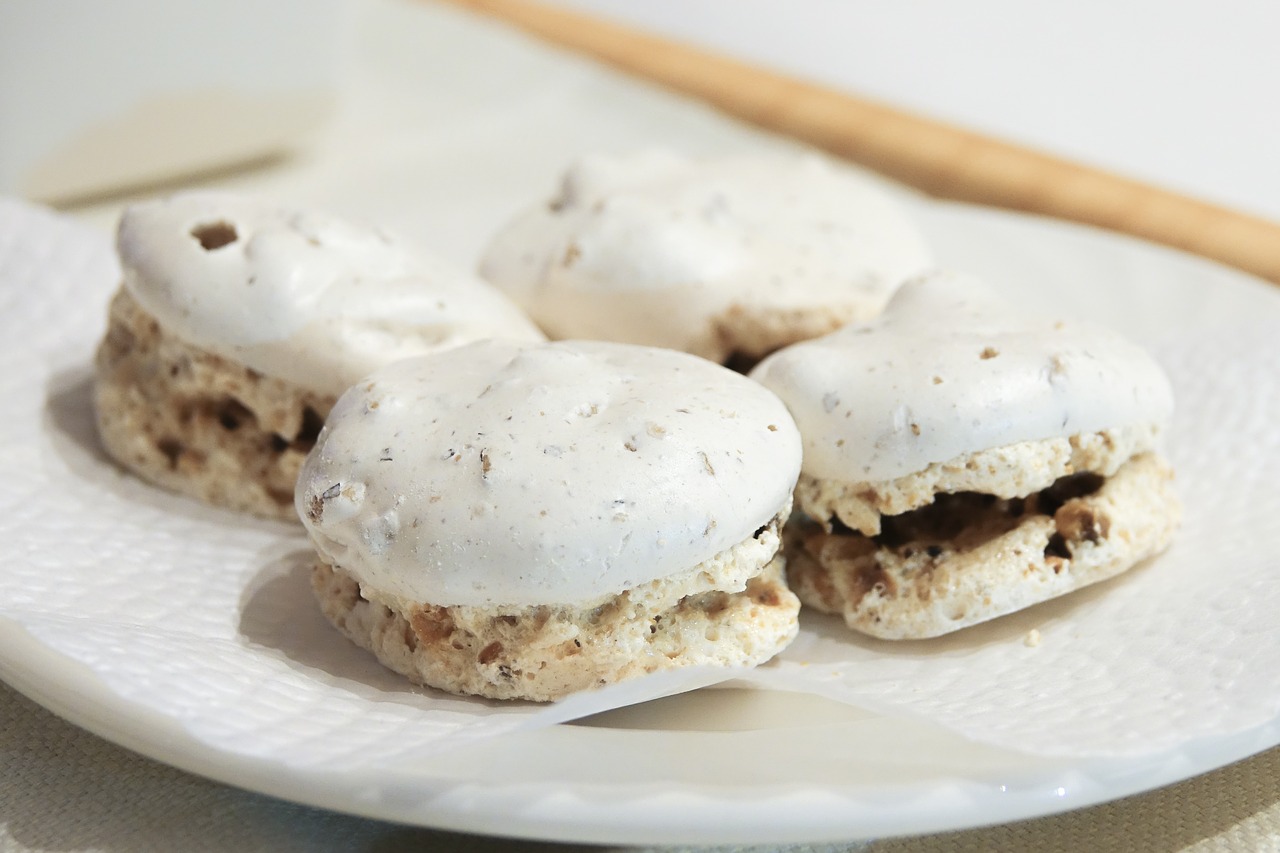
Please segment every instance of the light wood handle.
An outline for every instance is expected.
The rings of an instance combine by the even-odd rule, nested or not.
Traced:
[[[1280,225],[911,114],[676,42],[564,9],[525,0],[443,0],[507,22],[545,40],[581,52],[634,75],[703,100],[728,113],[768,129],[802,140],[936,196],[1043,214],[1123,232],[1205,256],[1280,283]]]

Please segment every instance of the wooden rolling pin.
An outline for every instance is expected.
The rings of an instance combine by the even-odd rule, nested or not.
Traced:
[[[443,0],[507,22],[545,40],[585,54],[644,79],[703,100],[736,117],[814,145],[935,196],[1043,214],[1123,232],[1198,254],[1280,283],[1280,225],[914,115],[680,43],[564,9],[525,0]]]

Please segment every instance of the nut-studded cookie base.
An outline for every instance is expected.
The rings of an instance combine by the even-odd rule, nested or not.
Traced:
[[[1116,575],[1167,547],[1181,517],[1170,466],[1154,453],[1144,453],[1126,462],[1110,478],[1088,473],[1067,476],[1027,498],[1002,499],[978,493],[943,495],[929,506],[882,520],[882,532],[873,538],[849,529],[827,532],[814,523],[795,531],[789,542],[788,578],[803,603],[820,611],[842,615],[851,629],[883,639],[913,639],[934,637],[1034,605]]]
[[[95,406],[99,432],[107,451],[124,466],[154,484],[231,509],[290,520],[296,519],[292,496],[299,468],[335,399],[301,390],[290,383],[261,374],[169,335],[122,287],[111,303],[108,329],[96,357]]]
[[[320,562],[313,570],[313,590],[327,618],[356,644],[373,652],[384,665],[415,682],[451,692],[500,699],[553,700],[569,694],[661,670],[694,665],[749,666],[763,663],[783,649],[797,635],[799,602],[785,586],[780,556],[764,565],[740,558],[741,544],[680,575],[651,582],[591,604],[490,608],[470,606],[400,605],[379,600],[342,569]],[[777,538],[778,520],[758,535]]]

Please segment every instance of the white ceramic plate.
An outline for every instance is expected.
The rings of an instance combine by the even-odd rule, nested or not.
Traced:
[[[612,843],[817,841],[931,831],[1004,821],[1089,805],[1186,778],[1280,743],[1280,713],[1263,714],[1255,724],[1134,759],[1045,759],[975,743],[918,719],[873,714],[810,696],[743,690],[708,690],[615,711],[575,724],[528,730],[501,706],[414,691],[339,638],[314,611],[290,528],[222,513],[158,492],[117,471],[98,449],[88,409],[88,366],[116,274],[106,236],[32,209],[0,202],[0,353],[7,368],[0,394],[7,411],[0,430],[0,555],[0,675],[34,700],[91,731],[151,757],[224,782],[323,807],[421,825],[494,834]],[[1010,295],[1032,304],[1106,303],[1108,319],[1142,341],[1168,339],[1171,322],[1190,341],[1224,326],[1280,328],[1280,296],[1261,283],[1201,261],[1086,229],[961,207],[926,205],[919,211],[943,261],[1019,287]],[[1254,459],[1272,465],[1280,451],[1273,427],[1280,372],[1267,370],[1259,424],[1245,425]],[[435,755],[430,745],[476,715],[506,732],[499,738]],[[1280,524],[1256,529],[1254,548],[1280,554]],[[1259,581],[1275,589],[1274,571]]]

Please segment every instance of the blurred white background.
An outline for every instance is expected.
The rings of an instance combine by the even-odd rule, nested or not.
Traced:
[[[1275,162],[1280,140],[1280,60],[1275,49],[1280,30],[1280,4],[1270,0],[1225,0],[1218,3],[1085,0],[1069,3],[1032,3],[1019,0],[914,0],[910,3],[882,0],[645,0],[554,0],[559,4],[632,24],[873,99],[1231,207],[1280,220],[1280,169]]]
[[[791,0],[544,0],[638,26],[889,104],[1280,222],[1280,170],[1272,162],[1280,140],[1280,66],[1274,46],[1280,30],[1280,3],[1270,0],[1079,2],[1047,4],[1007,0]],[[336,82],[338,43],[350,32],[339,11],[369,7],[371,0],[232,0],[211,11],[147,0],[121,0],[108,8],[88,0],[58,0],[42,4],[0,3],[0,191],[55,201],[253,157],[284,148],[319,123]],[[215,99],[220,91],[235,91],[239,100]],[[182,119],[162,123],[179,106]]]

